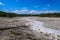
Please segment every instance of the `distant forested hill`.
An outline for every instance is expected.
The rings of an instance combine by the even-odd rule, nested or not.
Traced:
[[[14,13],[11,13],[0,11],[0,17],[14,17],[18,15]]]
[[[42,17],[60,17],[60,13],[43,13],[38,16]]]
[[[0,17],[15,17],[20,16],[18,17],[27,16],[34,16],[45,17],[60,17],[60,13],[46,13],[34,14],[19,14],[6,12],[0,11]]]

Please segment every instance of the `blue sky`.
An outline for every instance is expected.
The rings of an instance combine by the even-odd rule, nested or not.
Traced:
[[[6,11],[9,12],[22,13],[36,13],[49,12],[59,12],[60,10],[60,0],[0,0],[0,10]]]

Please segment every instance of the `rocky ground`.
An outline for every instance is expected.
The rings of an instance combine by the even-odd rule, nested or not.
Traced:
[[[60,30],[60,18],[54,17],[24,17],[26,18],[33,19],[39,21],[44,22],[44,26],[48,28],[57,29],[55,30]]]
[[[42,17],[16,17],[16,18],[0,18],[0,40],[60,40],[60,35],[54,35],[55,34],[47,33],[47,32],[42,32],[41,30],[39,33],[35,30],[36,32],[33,33],[33,30],[31,30],[29,29],[29,25],[27,24],[29,21],[28,21],[30,19],[33,22],[33,20],[37,20],[38,21],[44,22],[45,24],[44,26],[48,27],[49,28],[60,30],[60,28],[58,28],[59,27],[59,24],[58,23],[60,22],[59,20],[60,20],[60,18],[42,18]],[[38,34],[39,38],[37,37],[37,35],[34,34]],[[51,27],[52,25],[53,27]],[[57,28],[56,26],[58,26]],[[38,29],[39,31],[40,29]],[[55,26],[55,25],[57,25]],[[26,20],[27,20],[27,21]],[[32,24],[32,23],[31,24]],[[51,23],[52,23],[52,24]],[[49,25],[50,24],[50,25]],[[56,28],[55,27],[56,27]],[[39,36],[40,35],[40,36]]]
[[[26,21],[19,19],[12,18],[14,19],[7,18],[5,19],[6,18],[2,19],[4,18],[0,18],[0,40],[37,40],[34,36],[34,34],[30,31],[32,30],[29,30],[28,26],[25,25]]]

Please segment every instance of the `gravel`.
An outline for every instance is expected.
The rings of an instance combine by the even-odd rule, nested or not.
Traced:
[[[46,17],[44,18],[44,17],[16,17],[16,18],[12,18],[12,19],[11,18],[4,18],[4,19],[3,18],[0,18],[0,40],[60,40],[60,35],[59,34],[55,34],[55,32],[53,33],[53,30],[60,30],[60,27],[59,27],[60,26],[59,23],[60,23],[60,18],[48,18],[48,17]],[[52,33],[50,33],[50,31],[52,31]],[[48,28],[47,30],[46,28]],[[51,28],[52,30],[50,30]],[[44,26],[44,29],[43,29]],[[45,29],[45,30],[44,29]],[[50,30],[50,31],[49,30]],[[48,32],[49,31],[49,32]]]

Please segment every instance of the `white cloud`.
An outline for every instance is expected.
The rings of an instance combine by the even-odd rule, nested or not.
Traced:
[[[40,11],[40,13],[55,13],[55,12],[59,13],[59,11],[54,10],[51,10],[47,11]]]
[[[24,14],[28,12],[28,10],[22,10],[19,12]]]
[[[29,12],[29,10],[27,10],[27,7],[23,7],[25,8],[22,8],[22,10],[15,10],[11,12],[17,13],[24,14]]]
[[[29,11],[25,9],[21,10],[23,12]]]
[[[21,9],[23,10],[16,10],[12,11],[13,13],[24,14],[35,14],[46,13],[51,13],[60,12],[55,10],[44,11],[32,10],[27,10]]]
[[[39,13],[37,10],[32,10],[28,13],[34,14]]]
[[[11,12],[17,13],[20,12],[19,10],[15,10]]]
[[[22,10],[15,10],[11,12],[17,13],[24,14],[28,12],[29,11],[24,9]]]
[[[23,9],[21,10],[17,10],[11,11],[15,13],[26,14],[24,13],[29,14],[30,13],[31,14],[35,14],[39,12],[35,10],[29,10]]]
[[[4,3],[0,2],[0,5],[6,5]]]

